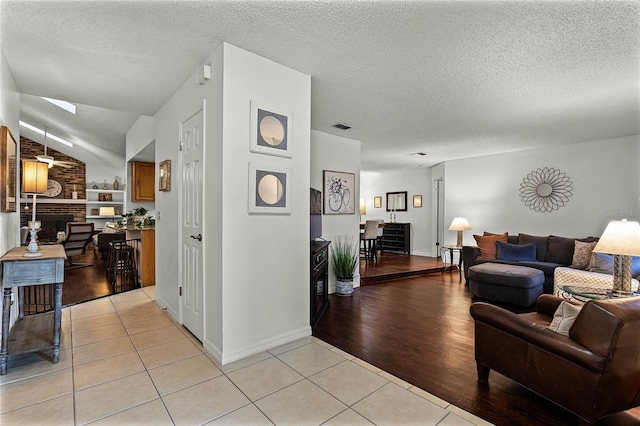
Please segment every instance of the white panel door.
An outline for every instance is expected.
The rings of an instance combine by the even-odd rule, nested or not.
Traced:
[[[202,219],[203,213],[203,111],[201,110],[181,123],[182,148],[181,181],[181,254],[181,283],[182,287],[181,306],[181,322],[196,337],[202,341],[204,336],[203,297],[203,255],[202,251],[203,229]]]

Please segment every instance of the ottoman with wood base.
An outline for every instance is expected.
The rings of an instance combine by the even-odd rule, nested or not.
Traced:
[[[469,267],[469,284],[472,294],[479,298],[499,302],[527,307],[533,305],[539,296],[543,293],[544,273],[540,270],[534,268],[507,264],[491,263],[483,263]]]

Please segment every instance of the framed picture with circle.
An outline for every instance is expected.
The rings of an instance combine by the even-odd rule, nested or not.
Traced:
[[[249,214],[290,214],[290,170],[285,168],[249,163]]]
[[[291,150],[292,146],[291,133],[291,113],[278,108],[264,106],[254,101],[251,101],[251,130],[250,151],[264,154],[291,158]]]

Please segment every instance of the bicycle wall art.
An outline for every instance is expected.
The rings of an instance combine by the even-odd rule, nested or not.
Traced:
[[[353,173],[323,170],[324,196],[324,207],[323,205],[324,214],[355,214],[355,174]]]

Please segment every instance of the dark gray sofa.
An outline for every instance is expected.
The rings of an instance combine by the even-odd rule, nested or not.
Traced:
[[[496,259],[478,259],[480,252],[477,246],[463,246],[462,252],[463,260],[463,269],[466,281],[468,284],[468,269],[472,266],[482,263],[491,262],[531,267],[540,270],[544,273],[545,279],[543,286],[543,292],[549,294],[553,294],[554,282],[554,272],[557,267],[564,266],[568,266],[572,264],[575,240],[586,242],[593,242],[598,240],[598,237],[575,238],[570,238],[551,235],[549,236],[536,236],[520,233],[519,235],[508,235],[508,243],[513,244],[527,244],[534,243],[536,246],[536,255],[537,261],[508,261]]]

